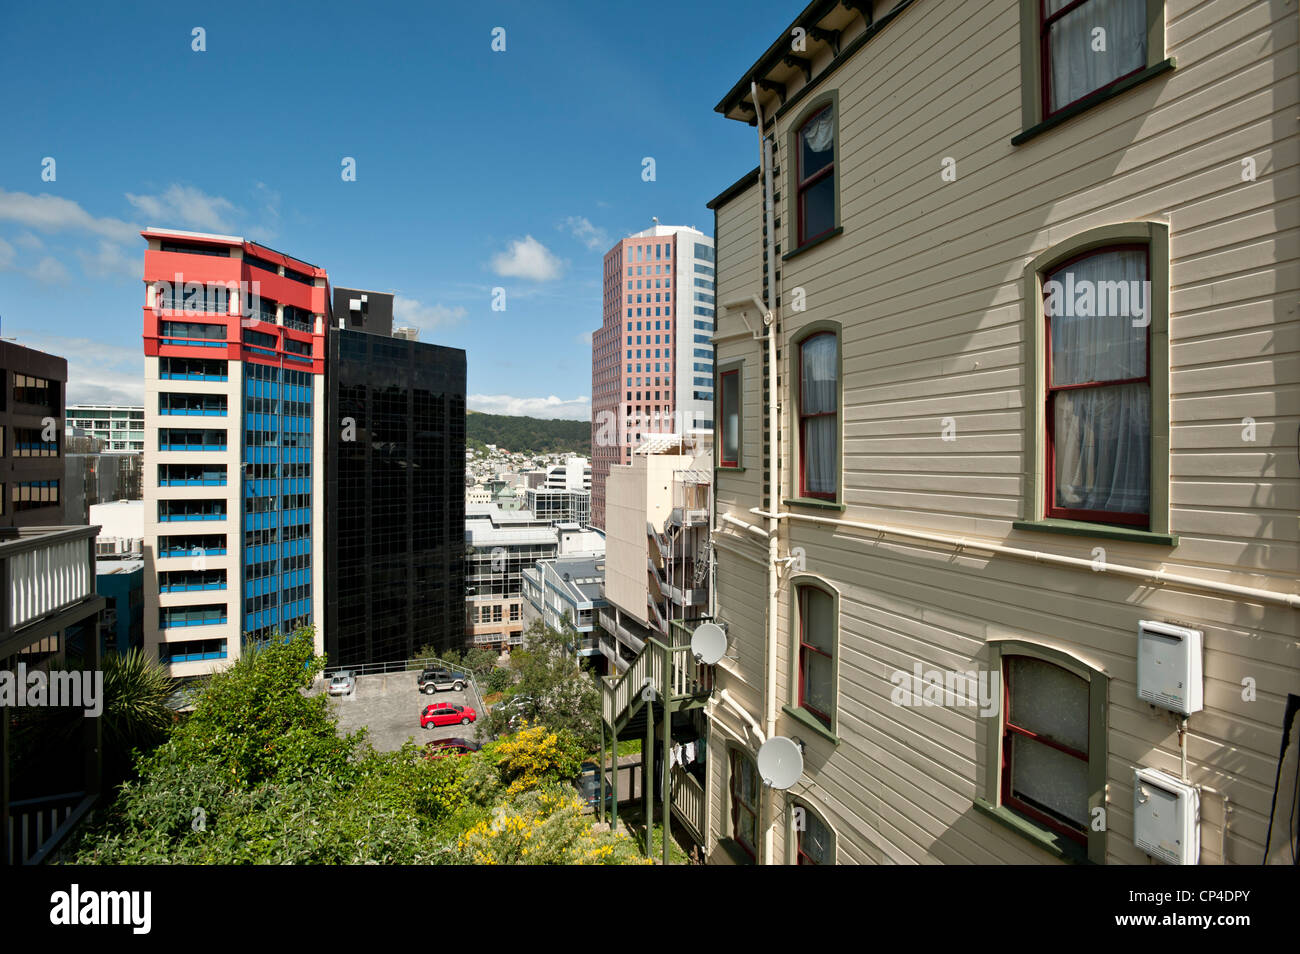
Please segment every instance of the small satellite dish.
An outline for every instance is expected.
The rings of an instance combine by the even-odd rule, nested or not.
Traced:
[[[697,660],[709,665],[715,664],[725,656],[727,648],[727,639],[724,630],[716,623],[706,622],[697,627],[691,638],[691,652]]]
[[[788,737],[774,736],[761,745],[757,754],[758,771],[765,785],[780,790],[786,790],[793,786],[803,772],[803,758],[800,746]]]

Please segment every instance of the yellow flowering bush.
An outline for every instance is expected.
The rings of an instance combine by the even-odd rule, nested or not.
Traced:
[[[555,785],[525,792],[497,806],[490,819],[481,820],[461,836],[458,844],[462,862],[470,864],[549,864],[572,865],[599,864],[647,864],[630,838],[623,834],[593,831],[589,818],[582,815],[582,803],[575,793]]]
[[[570,779],[579,773],[584,757],[582,749],[569,733],[552,731],[541,725],[531,726],[525,724],[524,728],[496,744],[490,754],[495,760],[501,781],[506,787],[506,797],[514,796],[537,788],[542,785]]]

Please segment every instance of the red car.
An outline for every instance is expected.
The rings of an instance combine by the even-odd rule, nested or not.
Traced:
[[[427,728],[431,726],[446,726],[458,724],[468,724],[476,720],[476,713],[474,708],[444,702],[431,704],[424,709],[420,718],[421,728]]]
[[[426,759],[437,759],[452,756],[460,756],[479,751],[480,747],[476,742],[459,738],[449,738],[451,739],[436,740],[425,744]]]

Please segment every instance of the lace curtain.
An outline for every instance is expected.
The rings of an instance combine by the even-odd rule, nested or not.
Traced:
[[[1053,392],[1055,465],[1054,505],[1061,508],[1141,514],[1149,511],[1150,459],[1150,387],[1144,382]],[[1051,387],[1093,382],[1120,381],[1147,375],[1147,326],[1134,324],[1132,293],[1137,289],[1149,314],[1150,302],[1146,300],[1147,265],[1145,251],[1108,251],[1080,260],[1047,277],[1067,288],[1108,288],[1103,282],[1128,282],[1129,309],[1111,308],[1121,297],[1097,293],[1092,311],[1117,311],[1121,314],[1076,315],[1076,303],[1065,299],[1049,319],[1051,338]]]
[[[804,492],[833,495],[836,491],[838,436],[838,357],[836,336],[829,334],[820,334],[807,339],[800,348],[801,374],[800,414],[804,416],[801,448],[804,465]],[[827,415],[813,417],[807,415]]]
[[[1050,77],[1051,109],[1056,110],[1113,81],[1146,65],[1146,0],[1089,0],[1050,26]],[[1072,0],[1047,0],[1046,9],[1049,16],[1066,6]],[[1104,36],[1105,50],[1094,50]],[[1094,37],[1094,31],[1099,28],[1105,32]]]

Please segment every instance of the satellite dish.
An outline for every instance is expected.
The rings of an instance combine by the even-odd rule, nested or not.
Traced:
[[[697,627],[691,638],[691,652],[697,660],[709,665],[715,664],[725,656],[727,648],[727,639],[724,630],[716,623],[706,622]]]
[[[803,758],[800,746],[790,738],[775,735],[761,745],[757,754],[758,771],[765,785],[780,790],[786,790],[793,786],[803,773]]]

